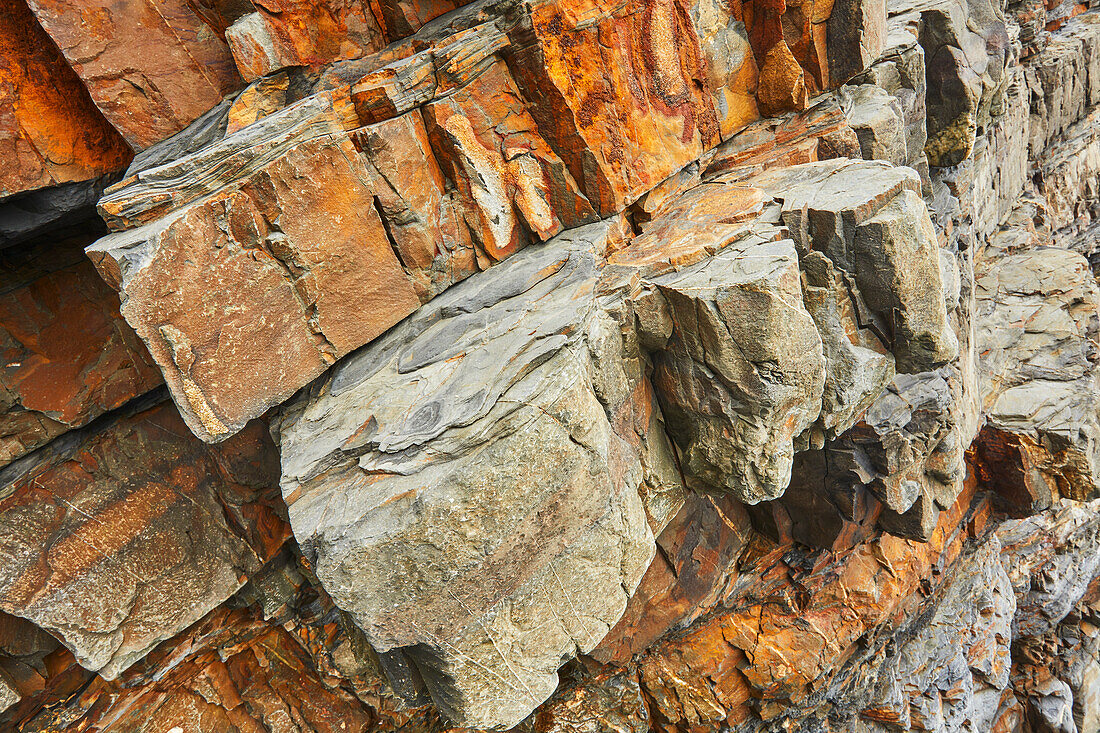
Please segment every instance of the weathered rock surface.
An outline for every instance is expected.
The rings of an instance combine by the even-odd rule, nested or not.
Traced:
[[[134,150],[142,150],[182,129],[241,85],[225,42],[196,11],[196,5],[182,0],[120,0],[108,4],[92,0],[35,0],[27,4],[88,89],[91,99]]]
[[[94,106],[87,92],[24,3],[12,2],[0,9],[0,188],[0,199],[22,192],[69,182],[90,180],[125,167],[131,155],[130,149]]]
[[[160,642],[193,623],[234,593],[281,545],[285,532],[272,498],[274,451],[262,425],[255,424],[225,445],[211,449],[191,435],[171,405],[162,403],[132,414],[124,413],[70,434],[0,470],[4,569],[0,584],[0,609],[32,621],[57,636],[84,666],[111,680]]]
[[[239,18],[226,31],[226,39],[242,77],[248,82],[289,66],[321,66],[336,60],[359,57],[378,50],[384,45],[381,29],[367,2],[296,2],[292,1],[258,3],[256,11]]]
[[[0,353],[0,466],[5,465],[71,428],[83,426],[95,418],[160,385],[162,377],[138,338],[120,316],[117,296],[99,277],[82,252],[88,236],[2,251],[3,273],[0,277]]]
[[[605,246],[606,225],[596,225],[555,246],[529,250],[491,271],[492,278],[472,278],[438,298],[378,344],[350,358],[276,422],[284,466],[283,488],[295,533],[318,576],[379,651],[409,657],[445,714],[476,726],[514,725],[554,690],[562,657],[590,650],[617,619],[653,553],[652,534],[638,489],[646,477],[641,457],[614,430],[592,382],[599,379],[587,341],[596,339],[601,322],[596,302],[596,248]],[[598,367],[618,393],[606,397],[625,402],[625,427],[634,428],[630,414],[652,410],[650,391],[626,381],[626,365],[610,343]],[[654,490],[673,490],[679,476],[656,474]],[[428,545],[414,540],[426,534],[436,539]],[[348,504],[358,508],[351,513],[334,509]]]
[[[1080,254],[1053,247],[1023,250],[1007,235],[996,238],[979,259],[975,279],[983,404],[988,420],[976,448],[984,479],[993,482],[1007,502],[1043,510],[1061,496],[1086,500],[1097,490],[1097,415],[1096,334],[1100,327],[1100,297],[1089,264]]]
[[[654,553],[652,537],[675,513],[682,488],[729,493],[750,504],[780,495],[790,482],[795,438],[815,424],[821,412],[827,365],[817,324],[804,305],[796,244],[779,238],[777,202],[764,207],[760,189],[715,182],[693,188],[669,202],[633,242],[616,242],[609,224],[590,225],[535,246],[441,294],[386,336],[340,363],[329,376],[288,404],[275,424],[283,460],[283,490],[296,536],[321,581],[380,651],[401,654],[418,670],[433,700],[452,718],[477,726],[511,726],[553,691],[562,659],[591,650],[618,620]],[[638,440],[658,407],[678,450],[661,440]],[[866,405],[887,385],[885,377],[844,386]],[[819,196],[846,217],[861,205],[824,188]],[[882,175],[886,166],[842,161],[833,170]],[[592,556],[594,544],[612,536],[618,553]],[[918,247],[914,262],[939,262],[935,250]],[[881,193],[888,201],[901,196],[887,178]],[[943,295],[937,288],[931,304],[942,313]],[[816,167],[790,168],[812,176]]]
[[[214,182],[197,191],[184,190],[184,205],[164,219],[100,240],[88,250],[101,273],[123,293],[122,314],[147,344],[192,431],[209,442],[227,438],[270,407],[286,399],[335,360],[383,332],[417,307],[417,297],[390,245],[368,189],[368,175],[351,142],[335,120],[332,108],[321,101],[290,108],[270,121],[284,135],[259,141],[238,163],[214,150],[197,153],[200,159],[187,168],[175,163],[138,173],[140,197],[123,202],[128,220],[141,216],[144,205],[164,202],[154,192],[175,180],[175,174],[194,175],[202,162],[214,169],[198,180]],[[219,188],[219,170],[236,163],[252,173],[238,185]],[[221,292],[239,291],[242,301],[237,318],[228,318],[219,306]],[[250,127],[221,141],[225,149],[256,131]]]
[[[1100,511],[1097,482],[1100,186],[1098,11],[1070,0],[805,0],[800,2],[451,0],[14,0],[0,12],[0,141],[0,386],[0,729],[27,731],[443,731],[830,733],[1095,731],[1100,723]]]

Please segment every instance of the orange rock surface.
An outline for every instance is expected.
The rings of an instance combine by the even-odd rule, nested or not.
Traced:
[[[68,241],[4,252],[0,257],[4,269],[0,279],[0,365],[0,465],[4,465],[71,428],[78,427],[161,384],[161,375],[140,340],[120,316],[117,295],[102,280],[82,253],[88,237],[75,237]]]
[[[179,131],[223,99],[224,95],[242,86],[225,42],[195,11],[191,4],[182,0],[34,0],[28,4],[85,85],[94,102],[132,148],[140,151]]]
[[[25,4],[18,2],[6,2],[0,8],[0,198],[25,191],[72,181],[82,181],[124,168],[132,156],[130,148],[97,110],[80,80],[72,71]]]
[[[250,81],[287,66],[319,67],[336,60],[357,58],[381,49],[384,44],[381,28],[367,3],[356,0],[330,0],[323,2],[312,0],[272,0],[256,4],[256,12],[241,19],[228,30],[226,37],[238,69],[245,80]]]

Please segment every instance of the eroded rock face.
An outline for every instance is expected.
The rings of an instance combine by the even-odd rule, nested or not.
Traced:
[[[119,315],[117,297],[100,279],[81,251],[88,239],[87,235],[3,253],[4,274],[0,281],[0,292],[5,293],[0,308],[0,351],[5,368],[0,379],[0,465],[5,465],[70,429],[83,426],[95,418],[159,386],[162,377],[138,338]]]
[[[367,2],[330,2],[308,3],[289,1],[280,3],[257,4],[257,10],[240,18],[226,30],[226,39],[242,78],[250,81],[286,67],[297,66],[322,66],[333,61],[349,58],[357,58],[380,49],[384,44],[381,27]]]
[[[987,356],[982,362],[982,388],[987,424],[976,447],[990,476],[995,473],[997,489],[1010,502],[1045,509],[1060,496],[1087,499],[1097,490],[1096,334],[1100,326],[1097,285],[1087,262],[1080,254],[1055,248],[1018,251],[990,248],[982,259],[975,280],[979,322],[978,345]]]
[[[163,219],[101,240],[89,249],[89,256],[123,295],[122,312],[150,349],[191,429],[206,441],[224,440],[323,371],[327,365],[383,332],[418,306],[416,295],[390,245],[368,189],[368,175],[351,142],[334,119],[331,106],[304,103],[269,121],[286,127],[283,136],[259,141],[250,155],[239,160],[252,174],[237,185],[222,188],[205,176],[206,190],[186,191],[183,206]],[[163,202],[154,192],[195,170],[171,164],[138,174],[147,181],[140,198],[122,203],[138,218],[146,204]],[[237,318],[227,319],[217,304],[220,292],[239,291],[242,302]],[[235,163],[212,151],[196,154],[216,172]],[[221,143],[227,147],[242,142],[232,135]],[[236,134],[247,138],[253,127]]]
[[[595,225],[550,246],[524,252],[492,271],[493,278],[474,278],[442,295],[377,345],[352,357],[304,399],[290,405],[277,427],[284,464],[283,488],[296,534],[324,584],[380,652],[410,656],[436,702],[449,716],[476,726],[514,725],[554,690],[561,657],[591,650],[617,618],[653,555],[652,534],[638,489],[645,478],[640,456],[618,435],[595,393],[593,356],[587,344],[599,326],[596,286],[597,248],[605,246],[606,225]],[[614,385],[642,402],[626,409],[651,410],[645,390],[627,383]],[[622,355],[603,353],[600,371],[626,372]],[[334,504],[359,506],[355,512],[333,511]],[[657,477],[662,483],[679,483],[675,474]],[[430,545],[416,540],[425,533],[436,538]]]
[[[715,181],[689,190],[669,203],[634,241],[621,242],[607,222],[578,229],[526,250],[440,295],[380,340],[356,353],[283,409],[275,427],[283,460],[283,490],[294,530],[319,579],[380,652],[403,656],[447,715],[468,725],[499,727],[514,724],[553,691],[561,661],[591,650],[618,620],[654,553],[653,537],[678,509],[682,488],[731,494],[750,504],[781,495],[790,482],[795,440],[818,421],[828,369],[818,324],[804,307],[796,243],[781,238],[779,203],[765,203],[761,189]],[[676,446],[679,466],[664,438],[639,429],[658,407]],[[867,405],[887,382],[882,378],[847,388]],[[882,166],[844,163],[849,171],[883,172]],[[838,216],[851,214],[849,201],[837,198]],[[619,551],[592,555],[599,543]],[[669,241],[681,243],[675,257],[667,253]],[[943,309],[943,293],[935,291],[934,306]]]
[[[272,502],[274,452],[263,425],[256,424],[219,448],[209,448],[189,432],[170,403],[147,405],[145,410],[105,420],[70,434],[2,469],[3,497],[0,501],[0,521],[3,525],[4,574],[0,581],[0,609],[32,621],[57,636],[85,667],[110,680],[150,651],[156,644],[192,624],[235,592],[278,548],[284,537],[278,509]]]
[[[880,44],[879,15],[872,6],[836,7],[851,18],[834,19],[829,8],[787,13],[783,31],[775,18],[715,7],[662,2],[592,9],[486,0],[441,15],[443,8],[379,4],[370,14],[366,4],[298,3],[238,15],[225,33],[247,78],[272,73],[141,155],[128,176],[101,199],[100,213],[117,233],[88,249],[101,274],[121,292],[124,315],[152,352],[185,419],[203,440],[222,440],[315,378],[327,365],[372,339],[446,288],[530,245],[619,212],[760,114],[751,65],[776,49],[785,49],[798,74],[813,76],[806,89],[824,91],[865,67]],[[382,49],[371,24],[380,17],[390,36],[393,13],[417,20],[414,34]],[[216,308],[189,305],[208,299],[209,283],[238,294],[239,318],[226,321]],[[833,157],[856,151],[838,140],[830,148]],[[366,249],[350,244],[360,234],[373,241]],[[843,126],[838,113],[818,124]],[[848,70],[830,72],[834,57]]]
[[[1094,731],[1100,718],[1096,341],[1100,325],[1096,118],[1100,95],[1096,12],[1077,2],[934,0],[545,2],[541,0],[17,0],[0,14],[0,86],[14,102],[1,114],[0,233],[0,584],[0,729],[193,732],[518,730],[526,733],[1008,731]]]
[[[127,0],[107,4],[91,0],[36,0],[27,4],[86,86],[94,102],[131,147],[140,151],[179,131],[242,85],[224,41],[195,11],[195,5],[179,0],[164,2],[149,0]]]
[[[957,356],[957,338],[947,323],[937,239],[926,209],[919,195],[920,181],[914,172],[906,168],[836,160],[779,170],[762,175],[753,183],[783,200],[784,218],[802,251],[819,251],[858,287],[870,330],[877,327],[893,344],[898,372],[918,372],[941,365]]]
[[[3,104],[0,119],[0,198],[27,191],[69,182],[90,180],[123,168],[132,156],[129,147],[95,108],[80,81],[65,62],[24,3],[7,3],[0,11],[0,66],[3,70],[0,94]]]

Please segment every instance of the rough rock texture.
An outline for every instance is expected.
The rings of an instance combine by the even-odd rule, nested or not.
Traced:
[[[0,357],[4,366],[0,378],[0,466],[5,465],[69,429],[80,426],[161,384],[161,376],[143,346],[120,316],[116,295],[98,276],[81,251],[88,238],[78,237],[57,242],[45,241],[36,246],[0,251],[4,274],[0,278]]]
[[[124,167],[131,156],[130,149],[94,106],[86,91],[24,3],[6,3],[0,11],[0,100],[4,104],[0,113],[0,199],[22,192],[69,182],[89,180]]]
[[[0,730],[25,731],[535,733],[897,733],[1091,733],[1100,729],[1100,298],[1100,10],[1069,0],[599,0],[9,0],[0,22],[0,290]]]
[[[35,0],[28,5],[87,88],[92,100],[132,148],[140,151],[182,129],[241,84],[224,39],[197,14],[195,4],[179,0],[118,0],[109,3],[98,0]]]
[[[172,406],[162,403],[132,415],[122,414],[66,436],[3,469],[4,496],[0,503],[0,522],[4,527],[4,575],[0,583],[0,609],[30,620],[56,635],[84,666],[111,680],[161,641],[193,623],[240,588],[246,578],[280,547],[284,534],[278,506],[271,503],[273,449],[262,425],[254,425],[220,448],[212,450],[189,433]]]

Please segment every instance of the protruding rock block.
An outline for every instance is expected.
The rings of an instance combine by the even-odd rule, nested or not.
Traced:
[[[144,346],[120,315],[117,295],[103,282],[82,252],[87,236],[69,240],[4,251],[0,261],[0,388],[0,467],[10,462],[65,431],[80,426],[161,384],[161,376]]]
[[[283,489],[296,536],[320,580],[380,652],[404,654],[418,670],[434,700],[455,722],[485,727],[512,726],[555,690],[557,666],[574,654],[591,650],[618,619],[655,550],[639,490],[645,466],[595,393],[596,367],[589,343],[598,324],[597,261],[608,226],[600,223],[563,236],[550,245],[533,248],[439,296],[383,339],[341,363],[330,376],[287,407],[276,425],[283,461]],[[605,360],[600,370],[616,368]]]
[[[802,252],[821,251],[858,289],[864,315],[862,326],[878,330],[881,339],[889,341],[898,372],[920,372],[942,365],[957,356],[958,340],[948,324],[942,284],[938,242],[926,208],[919,195],[921,181],[913,170],[872,162],[838,160],[777,170],[753,179],[752,184],[784,200],[784,218]]]
[[[345,632],[345,622],[326,594],[302,573],[295,554],[288,547],[251,576],[248,583],[230,599],[161,644],[110,681],[80,668],[67,650],[56,650],[54,639],[22,619],[0,614],[0,669],[10,669],[25,698],[3,721],[30,729],[53,726],[60,717],[69,726],[199,731],[259,730],[284,726],[289,717],[295,724],[315,733],[345,733],[349,730],[415,731],[427,719],[438,719],[438,714],[422,710],[400,711],[385,691],[360,637]],[[59,693],[65,696],[60,708],[52,703]]]
[[[367,0],[268,0],[263,3],[256,3],[256,12],[243,16],[227,29],[225,35],[240,74],[247,82],[289,66],[320,67],[337,60],[358,58],[381,49],[385,44],[381,28]]]
[[[3,529],[0,609],[30,620],[54,634],[75,653],[81,664],[110,680],[161,642],[192,624],[239,589],[285,539],[285,526],[274,503],[276,456],[264,426],[257,423],[226,444],[212,449],[193,437],[170,403],[114,417],[73,433],[0,470],[0,525]]]
[[[825,368],[820,426],[828,438],[838,437],[854,425],[893,379],[895,358],[876,332],[862,323],[861,315],[857,310],[856,297],[849,288],[845,274],[837,269],[822,253],[814,251],[802,257],[804,302],[821,336]]]
[[[196,13],[195,4],[180,0],[118,0],[108,3],[101,0],[31,0],[27,3],[84,83],[94,102],[132,148],[140,151],[181,130],[242,85],[224,39]]]
[[[1008,71],[1014,52],[1000,7],[985,0],[941,0],[920,7],[919,41],[924,50],[927,73],[927,157],[932,166],[954,166],[969,157],[980,129],[989,125],[1010,78]]]
[[[641,305],[640,328],[647,342],[658,347],[654,358],[654,383],[674,441],[678,443],[681,468],[690,489],[732,492],[748,504],[777,497],[788,486],[794,452],[793,439],[813,424],[820,411],[825,371],[820,338],[814,322],[802,303],[801,283],[795,246],[789,240],[761,243],[749,241],[743,244],[736,242],[699,264],[676,273],[654,278],[649,295],[660,302]]]
[[[849,122],[858,133],[863,159],[883,159],[899,165],[906,165],[920,172],[925,186],[929,185],[928,163],[925,151],[927,139],[927,122],[926,115],[927,85],[924,51],[915,38],[897,28],[902,23],[902,18],[890,20],[890,44],[879,59],[864,72],[853,77],[849,85],[839,89]],[[899,137],[901,141],[901,150],[897,149]]]
[[[81,82],[68,66],[26,5],[21,2],[6,2],[0,9],[0,199],[25,191],[68,182],[89,180],[124,168],[133,154],[129,147],[96,109]]]
[[[196,188],[176,187],[183,207],[150,224],[107,237],[88,250],[102,274],[122,292],[122,314],[147,344],[188,424],[203,440],[221,441],[319,375],[333,361],[381,334],[420,305],[412,284],[404,272],[375,209],[367,172],[351,141],[333,120],[330,108],[280,136],[264,139],[236,158],[220,158],[217,147],[199,153],[189,168],[175,163],[140,174],[130,209],[164,202],[156,188],[195,180]],[[247,141],[260,130],[253,125],[222,141],[224,147]],[[220,307],[226,294],[236,293],[238,307],[228,313]],[[281,116],[265,118],[277,132]],[[227,188],[226,175],[240,174]]]

